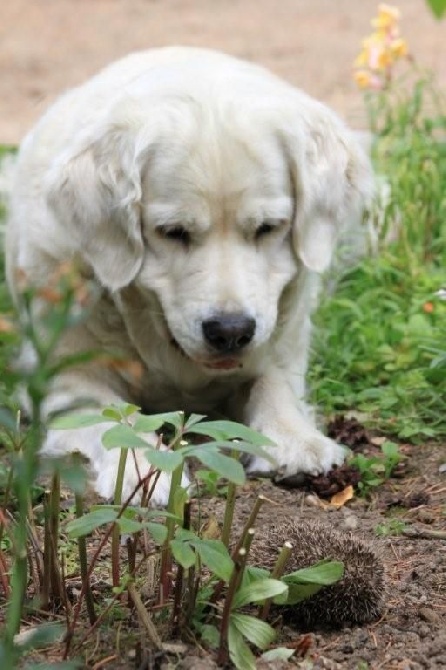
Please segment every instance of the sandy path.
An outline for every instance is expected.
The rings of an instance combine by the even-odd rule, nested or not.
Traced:
[[[362,118],[362,98],[351,79],[351,64],[358,50],[361,38],[369,32],[369,21],[376,11],[377,2],[371,0],[2,0],[0,11],[0,78],[2,89],[0,100],[0,143],[17,143],[50,101],[66,88],[79,83],[108,62],[133,50],[162,45],[183,44],[214,47],[261,63],[333,106],[353,124],[359,126]],[[414,53],[423,64],[435,68],[444,85],[446,81],[446,23],[436,23],[426,9],[424,0],[400,0],[403,11],[403,28]]]

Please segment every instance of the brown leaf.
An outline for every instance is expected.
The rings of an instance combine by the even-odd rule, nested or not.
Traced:
[[[330,504],[336,507],[341,507],[345,505],[348,501],[354,497],[354,490],[352,485],[349,485],[341,491],[335,494],[330,500]]]

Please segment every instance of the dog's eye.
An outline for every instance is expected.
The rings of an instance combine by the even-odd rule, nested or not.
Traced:
[[[161,226],[157,229],[159,234],[165,239],[180,242],[185,245],[188,245],[190,241],[190,234],[184,227],[179,225],[173,226]]]
[[[268,223],[263,223],[256,229],[255,234],[255,239],[259,239],[273,232],[276,228],[277,227],[273,225]]]

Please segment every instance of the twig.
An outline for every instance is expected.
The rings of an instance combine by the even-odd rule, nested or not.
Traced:
[[[128,587],[129,593],[133,602],[134,602],[141,626],[146,632],[152,647],[158,651],[162,650],[162,642],[147,610],[143,603],[139,594],[133,582],[129,582]]]
[[[414,539],[429,539],[446,540],[446,531],[423,529],[409,528],[402,531],[402,535],[409,538]]]

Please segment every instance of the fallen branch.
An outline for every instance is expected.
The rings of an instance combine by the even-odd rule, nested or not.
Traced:
[[[446,540],[446,531],[423,529],[408,528],[402,531],[402,535],[409,538],[414,539],[427,539]]]

